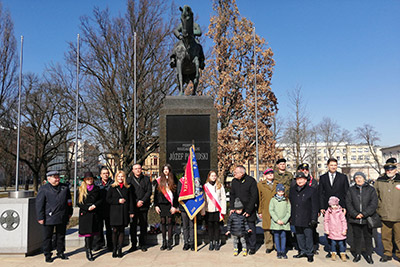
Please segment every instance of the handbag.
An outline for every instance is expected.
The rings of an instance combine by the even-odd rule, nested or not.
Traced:
[[[366,218],[368,227],[372,229],[374,228],[378,228],[382,227],[382,223],[379,215],[375,212],[373,215]]]

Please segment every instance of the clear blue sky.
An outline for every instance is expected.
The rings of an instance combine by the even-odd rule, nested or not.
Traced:
[[[237,0],[240,14],[255,22],[257,34],[265,38],[274,52],[276,64],[271,87],[279,99],[279,116],[286,117],[289,111],[286,92],[300,85],[306,98],[311,121],[317,123],[327,116],[336,120],[338,124],[352,132],[357,127],[367,123],[372,124],[381,135],[381,146],[400,145],[399,125],[400,99],[400,0],[273,0],[263,1]],[[75,41],[79,30],[79,17],[86,14],[90,15],[94,6],[102,8],[109,7],[112,14],[125,13],[126,0],[71,0],[65,1],[43,0],[2,0],[3,8],[10,10],[15,26],[15,34],[19,43],[19,36],[24,35],[24,72],[41,73],[46,65],[53,61],[62,63],[68,41]],[[187,4],[191,6],[204,32],[206,31],[212,14],[212,2],[205,0],[178,1],[174,1],[177,6]]]

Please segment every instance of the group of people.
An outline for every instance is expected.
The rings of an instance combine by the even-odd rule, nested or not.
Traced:
[[[245,167],[239,165],[235,168],[230,190],[230,208],[226,234],[232,234],[235,256],[242,252],[243,256],[256,254],[256,223],[261,218],[266,254],[276,250],[278,259],[287,259],[287,250],[293,245],[298,251],[294,258],[306,258],[311,263],[319,245],[319,236],[316,230],[319,216],[324,216],[324,229],[329,245],[328,257],[335,261],[339,256],[344,262],[348,259],[345,253],[348,228],[352,228],[353,240],[351,247],[355,262],[360,261],[363,249],[366,261],[372,265],[372,229],[382,226],[382,242],[385,249],[380,261],[385,262],[392,259],[393,243],[397,246],[395,253],[400,258],[400,210],[397,203],[400,199],[400,176],[397,172],[397,161],[392,158],[387,161],[384,167],[385,173],[371,186],[366,180],[365,174],[359,171],[353,175],[354,184],[351,188],[347,176],[337,171],[337,159],[328,159],[328,172],[321,176],[319,181],[311,177],[308,164],[300,164],[294,176],[286,170],[286,159],[279,159],[276,163],[276,170],[270,169],[265,170],[259,182],[247,174]],[[130,224],[131,246],[128,253],[139,249],[146,251],[147,218],[153,192],[150,178],[143,175],[141,164],[134,164],[130,177],[123,171],[117,171],[113,181],[107,168],[101,168],[100,181],[95,181],[93,173],[85,172],[76,202],[79,207],[79,236],[84,237],[86,256],[89,261],[94,261],[93,250],[108,248],[112,253],[112,257],[123,257],[122,250],[125,228]],[[52,262],[52,238],[55,230],[57,257],[64,259],[69,259],[64,253],[66,226],[72,214],[72,202],[69,187],[60,182],[58,172],[48,172],[47,177],[48,183],[40,187],[36,201],[37,221],[44,226],[44,238],[43,249],[46,262]],[[194,250],[194,225],[186,210],[178,201],[183,179],[177,180],[170,165],[166,164],[162,169],[161,175],[155,180],[154,201],[155,211],[159,214],[162,236],[161,250],[172,250],[175,215],[180,214],[182,220],[183,240],[183,250]],[[209,250],[219,250],[221,245],[221,224],[227,212],[226,192],[215,171],[210,171],[203,187],[205,203],[201,215],[205,216],[209,238]],[[137,237],[137,229],[139,225],[140,230],[139,241]],[[104,225],[106,229],[106,239],[103,233]]]

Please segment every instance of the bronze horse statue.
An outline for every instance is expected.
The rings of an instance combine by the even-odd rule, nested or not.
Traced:
[[[192,81],[193,85],[193,90],[192,95],[196,95],[196,90],[199,82],[200,74],[199,69],[204,70],[204,55],[202,47],[196,37],[202,34],[201,30],[198,24],[193,21],[193,12],[189,6],[185,5],[182,9],[182,7],[178,8],[181,12],[181,22],[178,27],[174,30],[174,34],[179,40],[175,45],[170,57],[170,65],[173,69],[175,66],[179,87],[180,95],[184,95],[184,85]]]

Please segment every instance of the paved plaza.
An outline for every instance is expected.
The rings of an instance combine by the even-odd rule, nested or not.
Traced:
[[[292,266],[296,265],[296,267],[307,266],[371,266],[363,259],[358,263],[353,263],[351,260],[345,263],[339,260],[335,262],[325,258],[325,252],[316,255],[313,263],[308,263],[305,258],[299,259],[293,259],[294,251],[289,251],[287,260],[277,259],[275,253],[266,254],[262,246],[255,255],[251,255],[244,257],[240,253],[239,256],[233,256],[232,242],[231,238],[226,245],[222,246],[220,252],[209,251],[207,246],[200,246],[199,252],[187,251],[183,251],[181,245],[175,247],[170,251],[160,251],[158,246],[152,247],[146,252],[138,251],[124,255],[122,259],[116,258],[112,258],[110,252],[103,252],[95,253],[95,262],[87,262],[83,248],[71,247],[67,248],[67,254],[70,260],[65,260],[56,259],[51,263],[45,263],[43,254],[26,257],[8,256],[4,255],[0,256],[0,267],[12,267],[57,266],[71,266],[75,267],[86,266],[106,267],[113,266],[139,266],[143,267],[148,266],[214,266]],[[374,266],[400,266],[400,262],[392,261],[385,263],[379,263],[379,255],[373,254],[373,258],[375,262]],[[130,246],[126,246],[123,251],[127,250]]]
[[[270,254],[266,254],[263,246],[259,247],[255,255],[249,255],[245,257],[241,254],[238,256],[233,256],[233,244],[232,239],[228,239],[226,244],[222,246],[220,251],[208,251],[208,245],[200,245],[198,252],[182,250],[182,244],[173,247],[172,251],[160,251],[158,244],[149,248],[147,252],[137,251],[127,254],[126,252],[130,246],[125,246],[123,249],[124,254],[123,258],[111,258],[111,252],[105,251],[94,252],[95,262],[88,262],[83,247],[83,238],[78,238],[77,229],[73,228],[67,236],[67,249],[66,254],[70,260],[55,259],[52,263],[45,263],[43,254],[26,257],[18,256],[0,255],[0,267],[24,267],[47,266],[68,266],[72,267],[89,266],[103,267],[116,266],[138,266],[142,267],[151,266],[238,266],[294,266],[298,267],[307,266],[371,266],[363,259],[357,263],[352,262],[353,257],[347,249],[347,254],[352,258],[345,263],[340,260],[334,261],[325,258],[325,253],[321,244],[319,255],[316,255],[313,263],[308,263],[306,258],[294,259],[292,256],[298,253],[292,250],[288,252],[288,260],[277,259],[275,251]],[[374,266],[400,266],[400,262],[393,260],[386,263],[379,262],[380,255],[373,253]],[[318,228],[320,235],[323,231],[321,222]],[[262,238],[262,231],[257,235]],[[158,239],[162,238],[159,234]]]

